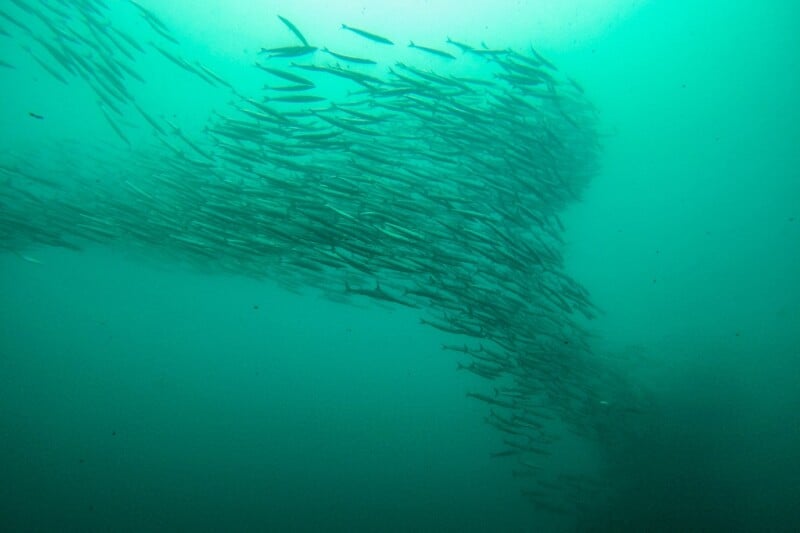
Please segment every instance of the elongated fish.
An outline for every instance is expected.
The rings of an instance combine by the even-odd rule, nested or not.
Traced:
[[[280,15],[277,16],[297,38],[302,42],[304,46],[308,47],[309,45],[306,39],[296,26],[290,21],[284,17]]]
[[[470,45],[453,40],[449,37],[447,37],[446,41],[447,43],[457,47],[463,52],[467,52],[471,51],[475,48],[471,46]]]
[[[272,101],[288,103],[305,103],[325,101],[326,99],[325,97],[310,95],[293,95],[291,96],[267,97],[264,98],[265,101]]]
[[[99,105],[100,108],[104,117],[108,123],[114,131],[119,137],[122,140],[131,148],[131,143],[117,124],[113,121],[111,117],[105,109],[104,105]]]
[[[68,85],[67,81],[59,72],[35,55],[30,48],[26,44],[22,48],[46,71],[52,76],[59,81],[63,83]]]
[[[152,28],[155,31],[168,40],[176,44],[180,43],[172,36],[169,28],[152,12],[134,0],[129,0],[129,2],[137,8],[142,16]]]
[[[40,260],[35,258],[15,251],[15,254],[21,259],[25,261],[34,264],[41,265],[45,264]]]
[[[272,68],[256,63],[257,67],[273,75],[281,78],[285,80],[293,82],[297,84],[310,86],[314,87],[314,83],[310,80],[301,76],[282,70]]]
[[[349,26],[345,24],[342,24],[341,28],[352,32],[367,39],[381,44],[394,45],[392,41],[384,37],[359,29]]]
[[[264,85],[262,89],[267,90],[285,92],[294,92],[305,91],[310,90],[315,88],[315,85],[298,84],[294,85],[274,86]]]
[[[423,46],[416,45],[413,41],[410,41],[409,47],[412,48],[429,53],[436,56],[448,59],[455,59],[455,56],[447,52]]]
[[[0,10],[0,17],[4,18],[9,22],[30,34],[35,34],[28,26],[12,17],[3,11]]]
[[[310,54],[318,50],[316,47],[308,46],[295,46],[293,47],[284,47],[268,49],[262,48],[259,53],[265,53],[269,55],[269,57],[298,57]]]
[[[327,67],[315,65],[309,65],[292,63],[292,67],[314,72],[324,72],[360,83],[369,82],[380,85],[383,82],[379,78],[351,70],[340,68]]]
[[[323,52],[324,51],[334,57],[343,61],[359,64],[376,64],[376,61],[356,57],[348,56],[340,54],[333,52],[327,48],[323,48]]]

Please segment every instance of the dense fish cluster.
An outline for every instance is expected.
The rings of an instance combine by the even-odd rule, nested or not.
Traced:
[[[422,323],[459,338],[443,348],[458,354],[459,368],[487,379],[491,386],[468,395],[487,405],[487,421],[501,433],[503,446],[495,455],[513,461],[513,475],[525,482],[523,494],[541,509],[562,513],[574,512],[575,495],[598,489],[584,478],[543,474],[541,457],[550,454],[560,426],[591,436],[599,413],[609,408],[584,324],[597,313],[585,289],[565,273],[559,212],[577,199],[595,171],[598,144],[593,111],[580,86],[534,50],[494,49],[448,39],[437,46],[412,42],[404,51],[418,55],[425,68],[408,61],[389,62],[389,51],[401,47],[386,37],[344,24],[340,30],[359,43],[359,55],[320,46],[283,16],[273,29],[293,42],[277,42],[254,55],[252,69],[264,78],[262,91],[252,95],[200,62],[186,58],[175,35],[155,13],[133,1],[124,7],[143,21],[137,33],[120,30],[104,0],[13,0],[0,7],[2,51],[14,43],[51,77],[63,84],[82,82],[92,90],[116,144],[43,144],[35,150],[5,154],[0,162],[0,247],[35,261],[28,249],[34,244],[80,249],[93,243],[156,251],[208,268],[276,280],[290,288],[313,287],[338,300],[362,299],[417,309]],[[230,103],[210,115],[203,132],[190,133],[137,102],[135,87],[147,79],[136,63],[147,53],[232,96]],[[19,68],[3,56],[4,79]],[[144,130],[152,141],[135,142]]]

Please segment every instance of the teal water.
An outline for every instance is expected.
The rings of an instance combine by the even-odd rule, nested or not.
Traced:
[[[222,2],[129,2],[14,0],[0,5],[0,80],[0,529],[22,531],[792,531],[800,527],[796,504],[800,489],[800,342],[800,230],[798,8],[792,1],[752,4],[672,2],[566,3],[559,8],[535,2],[454,3]],[[277,14],[294,23],[311,44],[379,63],[341,66],[322,50],[297,58],[266,58],[258,50],[300,44]],[[293,66],[292,62],[371,75],[412,95],[379,95],[377,80],[362,83]],[[254,67],[254,62],[315,80],[315,90],[280,92],[273,88],[294,83]],[[379,44],[341,29],[342,22],[390,38],[394,46]],[[520,52],[503,67],[480,50]],[[451,60],[406,47],[409,41],[454,55]],[[288,95],[316,95],[326,100],[292,103],[273,99]],[[532,65],[531,43],[555,68]],[[476,48],[466,53],[444,41],[448,37]],[[573,295],[579,285],[591,295],[591,306]],[[528,75],[525,87],[497,75]],[[331,101],[362,114],[329,110]],[[187,62],[181,67],[155,46]]]

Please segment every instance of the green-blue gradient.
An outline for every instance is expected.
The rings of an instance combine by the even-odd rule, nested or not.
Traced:
[[[439,349],[450,337],[418,325],[418,315],[409,309],[332,303],[312,290],[294,293],[269,282],[199,270],[176,260],[117,247],[93,247],[79,252],[37,246],[18,254],[0,253],[0,530],[17,531],[793,531],[800,527],[796,505],[800,491],[800,116],[799,6],[788,0],[757,3],[668,1],[568,4],[559,9],[530,2],[410,3],[293,2],[147,2],[180,36],[182,50],[249,88],[264,82],[249,64],[254,49],[291,37],[274,15],[283,14],[327,44],[352,43],[337,29],[343,21],[393,35],[404,46],[409,39],[436,44],[446,36],[501,47],[534,45],[581,84],[598,110],[603,147],[600,172],[564,217],[566,270],[587,287],[603,313],[591,323],[595,353],[621,372],[648,403],[634,427],[620,428],[620,438],[589,444],[565,439],[549,461],[550,469],[604,476],[615,495],[581,516],[550,516],[524,502],[506,464],[491,457],[502,437],[483,422],[486,407],[464,397],[483,382],[456,369],[455,354]],[[42,72],[10,40],[0,37],[1,58],[18,65],[13,72],[0,71],[0,150],[27,153],[47,167],[59,165],[57,146],[122,146],[99,113],[92,92],[76,82],[65,87]],[[209,114],[228,99],[168,67],[152,51],[138,64],[148,83],[138,89],[139,101],[192,131],[201,131]]]

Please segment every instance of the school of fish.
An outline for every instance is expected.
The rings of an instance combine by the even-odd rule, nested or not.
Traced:
[[[608,409],[607,387],[592,352],[587,322],[598,313],[586,290],[564,270],[561,212],[578,198],[597,170],[599,149],[595,111],[581,87],[534,49],[514,50],[453,41],[405,44],[343,23],[339,29],[358,44],[359,53],[324,48],[283,15],[268,25],[277,42],[253,53],[251,68],[264,78],[261,93],[249,94],[232,79],[185,55],[177,37],[155,12],[132,0],[112,10],[104,0],[11,0],[0,7],[0,50],[21,50],[29,59],[27,65],[65,85],[81,84],[94,93],[111,141],[96,145],[66,141],[39,147],[47,158],[9,151],[0,158],[0,248],[31,260],[36,244],[80,250],[95,245],[124,247],[172,257],[205,269],[271,279],[292,290],[311,288],[340,301],[367,301],[415,309],[424,325],[451,335],[454,341],[442,347],[458,360],[458,369],[486,378],[487,388],[467,395],[486,404],[486,422],[498,430],[502,446],[494,455],[509,462],[526,498],[545,512],[574,513],[576,494],[598,489],[589,479],[543,472],[542,463],[556,445],[559,425],[581,435],[592,435],[600,413]],[[135,87],[148,78],[136,65],[145,54],[231,97],[229,103],[209,116],[202,132],[190,132],[137,100]],[[386,60],[388,51],[402,46],[417,54],[426,67]],[[120,11],[141,21],[138,33],[124,31],[114,22]],[[21,68],[9,57],[0,57],[0,75],[7,84]],[[84,163],[58,162],[60,150]],[[144,130],[150,136],[147,145],[134,140]],[[48,120],[33,111],[24,120]]]

